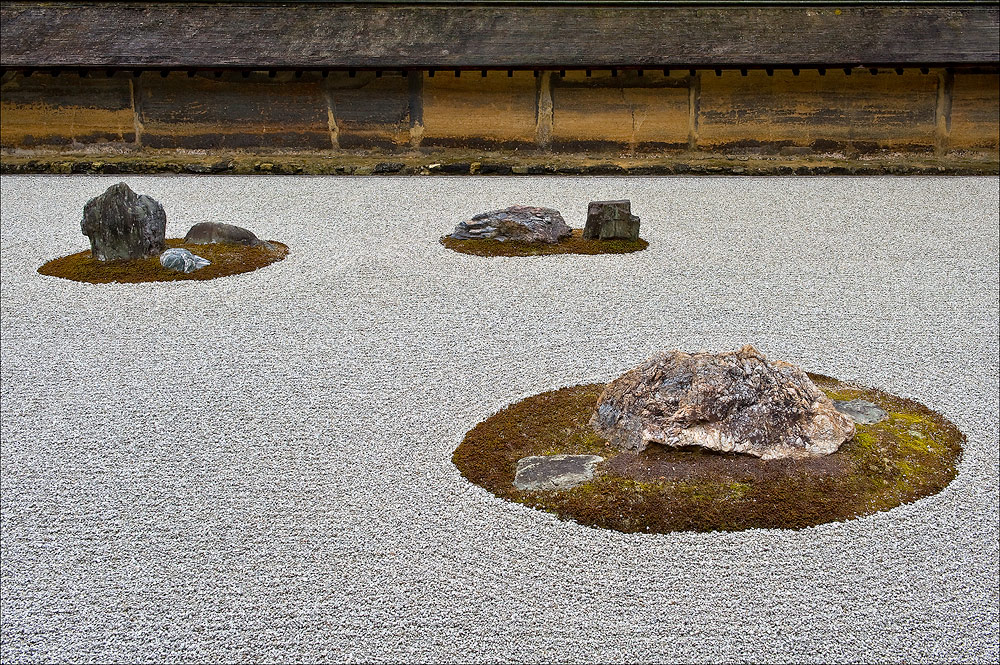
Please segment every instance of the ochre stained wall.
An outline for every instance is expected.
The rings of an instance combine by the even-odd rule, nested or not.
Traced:
[[[931,150],[935,148],[938,77],[937,72],[924,74],[917,70],[905,70],[902,75],[888,74],[874,75],[863,69],[848,75],[841,68],[820,74],[817,70],[805,70],[796,75],[790,70],[777,70],[771,75],[761,70],[748,71],[745,76],[738,71],[723,71],[721,76],[713,74],[702,75],[697,130],[698,145],[711,149],[723,149],[748,142],[794,146],[818,145],[830,149],[836,149],[850,142],[860,142],[880,147]]]
[[[950,149],[979,149],[996,150],[998,139],[998,116],[1000,116],[1000,77],[993,75],[955,75],[950,97],[950,112],[947,118],[949,122],[947,144]]]
[[[456,76],[455,72],[445,71],[422,77],[422,128],[421,145],[433,146],[504,147],[517,147],[535,143],[537,130],[537,98],[538,80],[530,71],[513,71],[509,77],[506,71],[489,71],[485,77],[479,72],[473,71]]]
[[[208,146],[223,148],[257,148],[261,147],[323,149],[331,147],[324,92],[317,80],[300,80],[284,76],[280,79],[258,74],[244,79],[238,73],[215,78],[212,74],[190,77],[182,72],[172,72],[166,78],[154,73],[143,74],[137,83],[136,108],[142,145],[155,148],[201,148]]]
[[[685,150],[771,153],[788,150],[866,152],[999,151],[1000,75],[935,69],[878,70],[856,68],[849,74],[840,69],[719,71],[519,71],[409,72],[328,72],[198,72],[144,73],[136,78],[127,72],[104,74],[5,72],[0,90],[0,142],[5,149],[32,149],[42,147],[121,146],[210,150],[251,149],[404,151],[419,147],[526,148],[563,152],[599,151],[664,152]]]
[[[628,147],[634,149],[687,148],[689,140],[689,93],[690,77],[668,77],[662,71],[646,72],[627,72],[612,76],[611,70],[599,70],[588,77],[584,71],[574,71],[553,78],[552,99],[552,144],[556,149]]]
[[[21,74],[6,74],[0,86],[0,143],[4,147],[32,147],[41,146],[104,143],[135,143],[135,118],[132,80],[126,77],[106,78],[82,78],[75,74],[25,76]]]
[[[359,148],[396,149],[411,142],[411,84],[418,82],[419,77],[404,77],[398,73],[394,73],[378,76],[373,72],[362,72],[352,76],[346,72],[331,72],[326,79],[319,79],[326,95],[327,105],[323,110],[327,117],[327,124],[332,134],[331,143],[332,147],[348,149]]]

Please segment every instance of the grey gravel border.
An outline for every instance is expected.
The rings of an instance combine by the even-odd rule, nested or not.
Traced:
[[[16,176],[0,178],[0,434],[2,469],[0,492],[0,661],[207,661],[994,662],[998,661],[998,331],[998,178],[546,178],[124,177],[131,187],[164,203],[171,237],[201,220],[234,223],[291,246],[288,259],[255,272],[213,281],[91,286],[36,274],[43,261],[86,248],[78,225],[83,203],[123,176]],[[912,397],[944,413],[969,436],[958,478],[937,496],[862,519],[801,530],[643,536],[594,530],[498,499],[461,478],[449,458],[467,429],[508,403],[558,386],[608,380],[660,348],[729,350],[745,343],[809,369]],[[487,259],[446,251],[437,239],[470,213],[519,203],[555,206],[573,227],[583,223],[588,200],[630,198],[650,249],[630,255]]]

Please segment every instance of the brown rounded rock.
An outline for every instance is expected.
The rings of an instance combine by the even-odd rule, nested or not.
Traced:
[[[203,244],[218,243],[239,244],[247,246],[256,246],[264,244],[254,233],[242,227],[218,222],[202,222],[193,225],[184,238],[184,242],[188,244]]]

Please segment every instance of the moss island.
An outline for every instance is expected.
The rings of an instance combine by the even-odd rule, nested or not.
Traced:
[[[493,239],[458,239],[447,236],[441,237],[441,244],[450,249],[461,253],[489,257],[510,257],[567,254],[593,255],[604,254],[626,254],[646,249],[649,243],[641,238],[636,240],[616,239],[606,240],[583,238],[583,229],[572,229],[572,235],[556,243],[501,241]]]
[[[40,274],[89,283],[137,283],[194,280],[208,280],[252,271],[282,260],[289,254],[288,246],[275,241],[269,241],[270,245],[248,246],[240,244],[224,243],[195,244],[185,243],[183,239],[174,238],[165,240],[167,248],[183,248],[210,261],[210,265],[190,273],[179,272],[165,268],[160,264],[159,255],[140,259],[102,262],[92,257],[91,251],[87,250],[49,261],[38,269]]]
[[[899,506],[939,492],[955,477],[965,437],[949,420],[919,403],[873,389],[865,388],[813,373],[808,377],[833,400],[866,399],[889,413],[888,419],[872,425],[856,424],[856,435],[832,455],[802,460],[763,460],[751,456],[652,445],[641,453],[615,449],[588,424],[605,384],[580,385],[535,395],[502,410],[470,430],[453,455],[453,461],[464,477],[502,498],[536,508],[585,525],[626,532],[735,531],[753,528],[799,528],[860,517]],[[563,491],[521,491],[512,484],[517,461],[528,455],[599,455],[605,458],[591,481]]]

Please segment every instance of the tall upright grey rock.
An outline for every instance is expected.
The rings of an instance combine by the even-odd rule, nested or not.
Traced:
[[[161,254],[165,247],[166,216],[162,206],[149,196],[137,195],[123,182],[107,189],[103,194],[92,199],[85,205],[81,227],[82,233],[90,238],[92,256],[101,261],[137,259]]]

